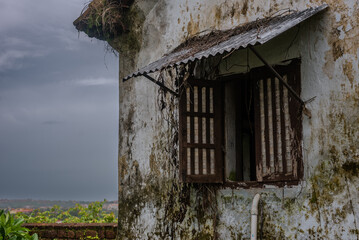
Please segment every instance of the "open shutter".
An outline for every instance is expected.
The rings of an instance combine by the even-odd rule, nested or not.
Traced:
[[[180,165],[181,179],[183,182],[204,183],[219,183],[223,182],[223,155],[222,148],[223,134],[222,113],[223,109],[222,88],[220,83],[216,81],[206,80],[188,80],[184,88],[180,98],[180,125],[179,129],[180,133]]]
[[[301,177],[302,161],[302,152],[301,148],[302,134],[302,128],[301,107],[299,102],[291,96],[289,92],[278,79],[266,71],[264,73],[255,77],[256,81],[255,92],[255,117],[256,165],[257,181],[272,181],[297,180]],[[298,63],[294,63],[289,66],[282,66],[277,68],[277,70],[288,84],[300,95],[300,72]]]

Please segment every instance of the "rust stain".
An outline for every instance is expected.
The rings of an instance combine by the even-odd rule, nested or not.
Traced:
[[[215,18],[216,20],[220,20],[221,19],[222,11],[220,7],[216,7],[215,10]]]
[[[239,12],[240,6],[238,2],[237,2],[233,4],[230,14],[232,19],[231,18],[233,24],[233,20],[236,20],[238,23],[240,19],[240,10]]]
[[[210,19],[210,20],[214,21],[214,27],[215,25],[218,29],[218,25],[219,26],[221,21],[222,11],[220,6],[215,6],[210,10],[212,11],[211,15],[214,17],[208,19]]]
[[[187,25],[187,32],[189,36],[192,36],[199,32],[199,22],[195,22],[193,19],[193,17],[191,13],[190,15],[190,20]]]
[[[341,41],[334,41],[332,45],[332,49],[333,59],[335,61],[339,58],[343,56],[344,52],[344,47]]]
[[[151,172],[152,173],[156,176],[159,176],[160,173],[158,164],[156,160],[155,154],[152,152],[149,157],[149,160]]]
[[[243,15],[247,15],[246,14],[248,10],[248,0],[245,0],[243,6],[241,10],[241,12]]]
[[[126,174],[127,176],[128,170],[128,164],[126,160],[126,156],[121,156],[118,158],[119,170],[119,178],[122,179],[123,179]]]
[[[343,64],[343,72],[347,77],[350,83],[352,88],[353,88],[354,81],[353,66],[352,62],[348,60],[346,60]]]
[[[359,36],[359,11],[354,11],[352,16],[348,16],[349,8],[344,1],[326,0],[325,2],[329,4],[330,8],[326,15],[326,21],[328,21],[327,27],[329,28],[326,35],[328,43],[331,48],[326,53],[325,58],[326,62],[323,69],[329,78],[333,78],[335,67],[335,62],[341,58],[347,55],[353,55],[357,60],[357,50],[359,47],[359,41],[357,41],[357,36]],[[353,88],[354,77],[352,64],[348,64],[347,62],[342,65],[344,73],[348,78]],[[342,16],[338,21],[336,18],[334,13],[338,13]],[[359,3],[357,1],[353,9],[358,9]],[[344,26],[351,26],[352,28],[346,31]]]

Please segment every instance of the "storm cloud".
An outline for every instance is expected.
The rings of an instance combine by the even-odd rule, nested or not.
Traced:
[[[80,14],[87,1],[81,0],[20,0],[14,1],[0,0],[0,198],[19,198],[77,200],[101,200],[105,198],[113,200],[117,198],[117,166],[118,76],[118,58],[107,51],[104,43],[90,38],[77,32],[72,23]]]

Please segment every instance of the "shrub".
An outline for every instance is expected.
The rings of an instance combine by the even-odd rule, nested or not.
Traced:
[[[118,221],[113,212],[107,213],[103,210],[103,202],[92,202],[88,206],[84,206],[77,203],[75,207],[64,210],[59,207],[60,206],[55,205],[49,211],[44,211],[36,210],[29,214],[19,213],[15,216],[19,217],[24,218],[26,223],[54,223],[58,222],[67,223],[114,223]]]
[[[20,218],[15,218],[8,212],[6,213],[2,210],[0,210],[0,240],[38,240],[38,238],[37,234],[33,234],[32,237],[29,233],[29,229],[22,227],[22,223],[24,222],[24,219]]]

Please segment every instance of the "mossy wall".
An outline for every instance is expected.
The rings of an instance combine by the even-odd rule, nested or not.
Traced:
[[[301,57],[302,97],[305,101],[315,96],[315,100],[307,105],[312,117],[303,116],[303,137],[304,179],[296,186],[277,187],[268,185],[263,188],[241,189],[225,188],[219,185],[197,184],[189,185],[180,183],[178,173],[178,99],[163,91],[156,85],[142,77],[133,78],[126,82],[120,82],[119,161],[119,239],[248,239],[250,234],[250,208],[253,197],[256,193],[261,193],[260,233],[264,239],[358,239],[359,213],[359,194],[357,189],[359,178],[359,72],[358,68],[359,20],[359,3],[354,0],[320,1],[299,0],[287,1],[283,0],[261,1],[248,0],[236,1],[198,1],[155,0],[151,1],[135,1],[131,8],[133,12],[133,30],[109,43],[120,51],[120,78],[157,59],[189,37],[206,30],[215,29],[226,29],[288,8],[300,10],[326,2],[331,6],[328,11],[313,18],[263,46],[256,48],[271,63],[295,57]],[[245,50],[240,50],[227,58],[227,64],[247,64]],[[164,73],[163,78],[167,86],[173,89],[178,87],[170,76],[174,73]],[[253,67],[261,65],[251,54],[249,65]],[[229,72],[245,71],[239,67],[232,67]],[[222,64],[220,71],[225,72]]]
[[[29,229],[31,235],[35,233],[37,234],[40,240],[62,240],[71,239],[76,240],[76,239],[80,240],[101,239],[105,240],[116,239],[117,231],[117,224],[101,223],[57,223],[53,224],[41,223],[27,223],[22,226]]]

